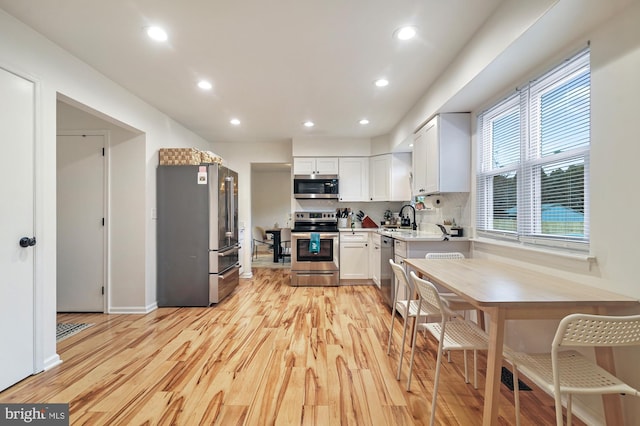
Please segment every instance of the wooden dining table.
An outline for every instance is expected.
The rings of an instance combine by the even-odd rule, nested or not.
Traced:
[[[637,299],[532,269],[487,259],[475,258],[453,260],[409,259],[404,261],[425,279],[442,286],[457,294],[488,315],[489,341],[483,415],[483,425],[498,425],[499,402],[505,325],[505,320],[526,320],[559,319],[572,313],[606,314],[617,308],[636,307],[640,310],[640,304]],[[603,400],[606,422],[610,425],[623,424],[622,407],[619,395],[604,395]],[[596,362],[611,373],[616,374],[612,348],[596,348]]]
[[[278,263],[280,258],[281,250],[281,228],[274,228],[270,229],[265,229],[265,233],[272,235],[273,247],[273,262]]]

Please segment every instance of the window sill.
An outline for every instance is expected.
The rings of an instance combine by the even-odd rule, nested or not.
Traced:
[[[474,252],[484,253],[513,259],[513,260],[572,272],[593,274],[595,269],[597,269],[597,258],[593,255],[589,254],[545,247],[536,247],[517,242],[510,242],[480,237],[470,239],[473,245]]]

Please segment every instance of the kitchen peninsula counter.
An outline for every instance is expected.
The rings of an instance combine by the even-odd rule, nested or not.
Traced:
[[[339,233],[364,232],[376,233],[378,234],[407,242],[433,242],[446,241],[441,233],[435,233],[406,229],[391,230],[383,228],[368,228],[357,227],[353,228],[339,228]],[[456,237],[448,236],[448,241],[469,242],[469,237]]]
[[[445,241],[445,236],[440,233],[434,233],[414,230],[406,229],[393,230],[393,231],[386,229],[377,229],[377,232],[385,236],[391,237],[398,240],[409,242],[432,242]],[[449,241],[469,242],[469,237],[454,237],[448,236]]]
[[[339,228],[340,238],[340,285],[365,284],[375,284],[379,286],[380,265],[388,262],[388,258],[393,258],[397,263],[406,258],[424,258],[425,254],[436,252],[462,252],[467,258],[470,254],[470,242],[468,237],[449,237],[449,240],[444,240],[444,236],[440,234],[404,229],[390,230],[383,228],[368,228],[356,227],[352,228]],[[390,257],[381,256],[381,236],[392,238]]]

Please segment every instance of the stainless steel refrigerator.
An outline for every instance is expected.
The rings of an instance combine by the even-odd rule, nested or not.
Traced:
[[[158,166],[157,173],[157,294],[158,306],[208,306],[213,303],[217,303],[232,292],[239,282],[239,248],[237,220],[238,216],[238,176],[236,172],[219,165],[197,166]]]

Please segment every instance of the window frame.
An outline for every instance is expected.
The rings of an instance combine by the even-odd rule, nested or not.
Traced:
[[[526,244],[558,247],[573,251],[588,252],[590,247],[589,214],[589,179],[591,116],[590,109],[591,96],[590,54],[588,47],[516,91],[477,115],[478,147],[476,181],[476,232],[478,236],[501,240],[509,240]],[[560,170],[563,162],[567,164],[578,162],[583,165],[582,199],[583,221],[583,235],[578,236],[543,233],[542,170],[547,166],[556,165]],[[588,136],[579,139],[583,145],[573,146],[569,143],[566,148],[543,156],[542,126],[541,117],[543,96],[563,87],[571,88],[571,83],[579,77],[588,77],[586,112],[588,119],[586,126]],[[519,140],[519,157],[517,163],[510,163],[502,167],[495,165],[494,123],[501,118],[513,113],[517,109],[519,113]],[[516,231],[496,228],[496,217],[493,182],[496,176],[512,174],[516,176]],[[584,92],[581,97],[577,96],[571,100],[584,101]],[[580,137],[581,127],[576,129],[576,136]]]

